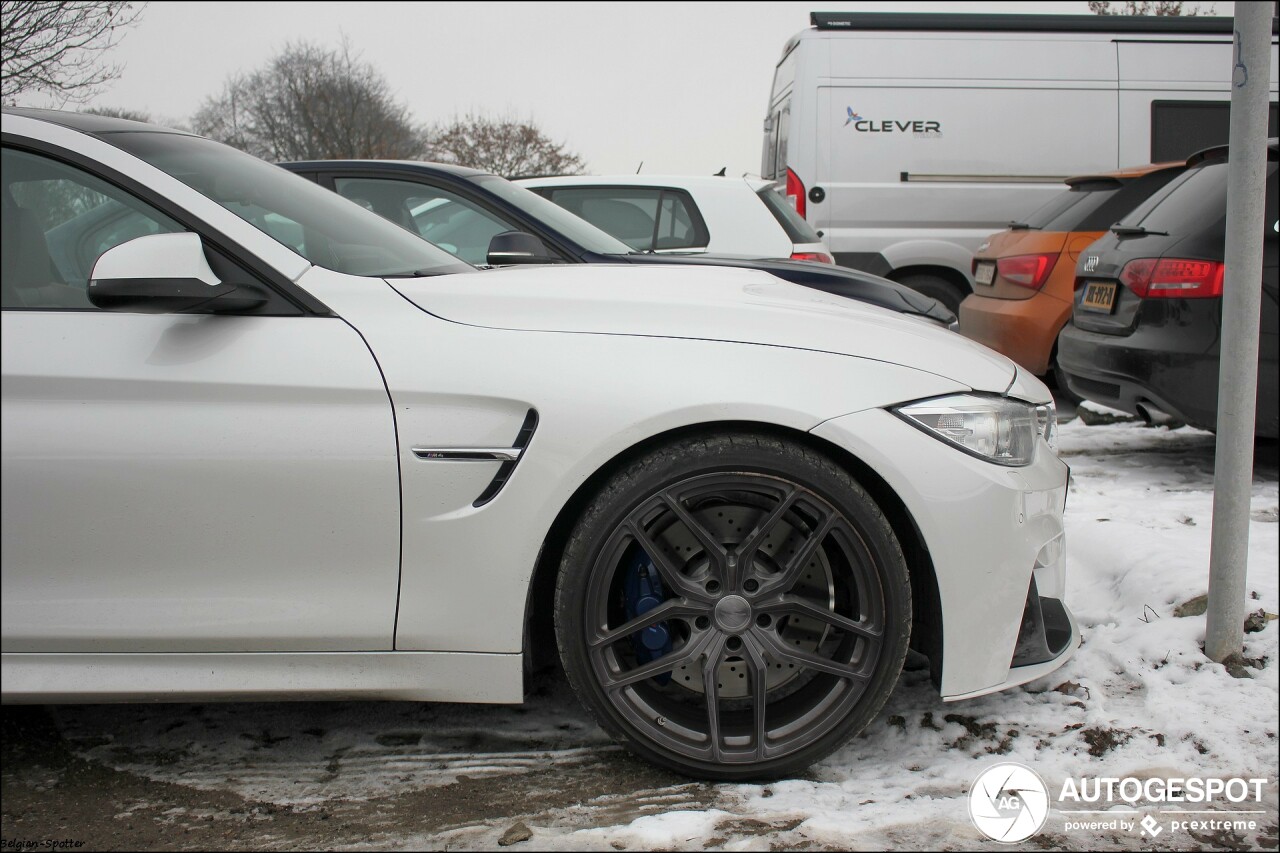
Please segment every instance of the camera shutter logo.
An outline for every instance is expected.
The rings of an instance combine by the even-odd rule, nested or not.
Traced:
[[[1005,843],[1015,843],[1023,841],[1039,832],[1047,818],[1049,810],[1049,795],[1046,785],[1037,773],[1024,765],[1012,763],[1002,763],[987,769],[978,776],[970,790],[968,804],[971,819],[977,829],[990,839]]]

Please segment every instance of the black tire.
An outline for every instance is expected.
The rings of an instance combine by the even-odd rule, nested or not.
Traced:
[[[556,588],[555,619],[559,650],[571,686],[602,727],[640,757],[691,776],[725,781],[764,780],[792,774],[833,752],[872,720],[894,688],[906,654],[911,622],[910,583],[901,547],[879,507],[851,476],[830,458],[792,442],[737,431],[712,437],[680,439],[651,451],[611,479],[588,506],[567,543]]]
[[[913,273],[894,278],[898,283],[939,301],[958,317],[960,304],[967,294],[959,287],[942,277],[925,273]]]

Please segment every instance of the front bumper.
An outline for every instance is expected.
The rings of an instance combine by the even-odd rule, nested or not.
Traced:
[[[1036,595],[1061,603],[1065,590],[1065,539],[1063,521],[1068,469],[1042,442],[1032,466],[1008,469],[967,455],[918,430],[887,411],[876,409],[829,420],[812,432],[844,448],[877,472],[905,505],[932,561],[940,603],[942,647],[941,693],[944,699],[958,699],[996,691],[1045,675],[1068,660],[1079,641],[1071,613],[1062,607],[1069,633],[1055,635],[1039,656],[1026,654],[1023,624],[1033,583]]]
[[[1040,597],[1033,577],[1028,595],[1018,639],[1008,678],[1000,684],[963,694],[945,696],[945,701],[955,701],[978,697],[1026,683],[1051,673],[1072,657],[1080,642],[1079,628],[1073,616],[1061,600]]]

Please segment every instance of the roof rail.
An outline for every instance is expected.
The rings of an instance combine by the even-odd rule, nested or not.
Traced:
[[[845,30],[858,31],[881,30],[1057,32],[1088,32],[1186,34],[1232,34],[1234,19],[1230,17],[1170,16],[1132,16],[939,13],[810,12],[811,25],[820,30]],[[1278,32],[1277,23],[1273,17],[1272,32]]]

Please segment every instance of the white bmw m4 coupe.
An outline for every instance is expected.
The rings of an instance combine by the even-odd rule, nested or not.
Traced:
[[[1061,666],[1079,641],[1064,598],[1066,466],[1055,455],[1055,414],[1047,388],[1006,359],[935,325],[799,287],[749,269],[646,266],[530,266],[479,271],[371,212],[280,168],[201,137],[116,118],[16,109],[3,114],[3,699],[25,703],[333,698],[521,703],[527,658],[550,655],[603,728],[646,759],[703,779],[764,779],[793,773],[830,753],[869,723],[893,689],[910,644],[928,657],[942,696],[960,700],[1025,682]]]

